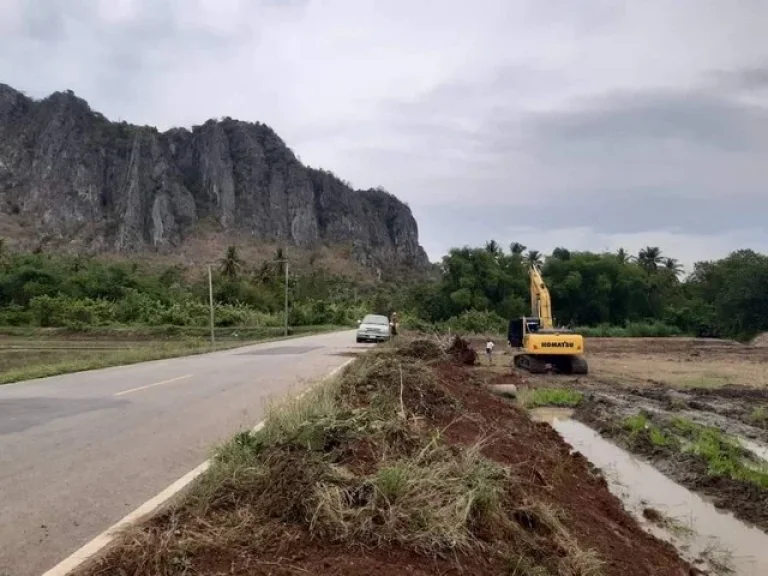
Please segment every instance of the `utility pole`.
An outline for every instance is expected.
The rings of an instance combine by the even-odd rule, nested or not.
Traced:
[[[284,298],[284,336],[288,337],[288,289],[289,271],[288,269],[289,265],[287,260],[285,260],[285,275]]]
[[[288,259],[283,259],[273,260],[272,263],[275,264],[284,264],[284,334],[287,338],[288,334],[288,293],[289,271],[289,263]]]
[[[213,299],[212,276],[211,266],[209,263],[208,268],[208,277],[209,295],[210,317],[210,334],[211,344],[214,344],[215,340],[214,317],[214,304]]]

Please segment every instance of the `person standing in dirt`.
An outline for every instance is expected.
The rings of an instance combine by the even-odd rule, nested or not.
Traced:
[[[489,365],[493,364],[492,363],[492,356],[493,350],[495,345],[493,341],[489,338],[486,343],[485,352],[486,350],[486,356],[488,360]]]

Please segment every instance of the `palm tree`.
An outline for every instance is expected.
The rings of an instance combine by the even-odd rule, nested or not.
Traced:
[[[225,255],[220,262],[220,270],[225,276],[231,280],[235,280],[237,277],[243,265],[243,261],[239,257],[236,246],[233,245],[229,246]]]
[[[510,244],[510,250],[512,254],[516,256],[520,256],[523,254],[527,247],[518,242],[514,242]]]
[[[525,257],[526,264],[540,266],[542,263],[543,258],[540,252],[536,250],[529,250]]]
[[[660,248],[651,246],[647,246],[647,247],[639,251],[637,259],[638,263],[649,272],[654,272],[658,270],[659,266],[663,262],[663,257]]]
[[[252,280],[256,283],[263,284],[267,284],[271,276],[272,272],[271,266],[269,262],[262,262],[260,266],[253,269],[252,274]]]
[[[677,259],[668,257],[663,260],[664,268],[669,271],[673,273],[676,277],[684,272],[684,268]]]
[[[491,240],[485,243],[485,251],[495,258],[501,255],[502,251],[500,246],[495,240]]]
[[[616,257],[620,264],[627,264],[637,259],[623,248],[619,248],[616,253]]]

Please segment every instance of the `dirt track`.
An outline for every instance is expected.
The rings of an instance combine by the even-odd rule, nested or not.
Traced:
[[[656,428],[657,433],[673,437],[683,424],[692,423],[724,435],[713,440],[749,467],[764,469],[768,451],[768,347],[745,345],[728,341],[686,338],[612,339],[589,338],[586,343],[590,372],[589,376],[535,375],[515,373],[509,371],[510,350],[495,360],[496,382],[512,381],[522,388],[571,388],[584,392],[584,399],[575,412],[575,417],[627,449],[646,458],[668,477],[710,499],[717,507],[732,511],[740,518],[768,532],[768,486],[759,486],[762,477],[750,482],[712,471],[718,464],[683,449],[672,449],[661,435],[655,444],[647,436],[628,429],[628,420],[639,415],[647,419],[646,427]]]

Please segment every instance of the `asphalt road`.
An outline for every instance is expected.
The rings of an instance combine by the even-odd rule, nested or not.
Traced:
[[[261,421],[268,398],[295,391],[349,360],[345,352],[366,347],[355,344],[353,330],[262,344],[220,352],[67,375],[0,386],[0,576],[38,576],[208,458],[214,445]]]

